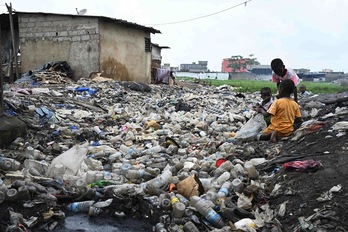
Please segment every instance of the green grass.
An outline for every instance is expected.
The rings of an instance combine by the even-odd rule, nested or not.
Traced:
[[[266,87],[270,87],[273,93],[276,93],[276,84],[270,81],[243,80],[217,80],[205,79],[200,81],[200,83],[204,83],[208,85],[214,86],[229,85],[238,88],[236,91],[239,92],[258,92],[261,88]],[[348,87],[344,87],[339,85],[325,82],[309,82],[303,81],[300,83],[306,85],[308,91],[314,94],[318,94],[337,93],[341,92],[348,91]],[[178,80],[195,81],[195,78],[181,78]]]

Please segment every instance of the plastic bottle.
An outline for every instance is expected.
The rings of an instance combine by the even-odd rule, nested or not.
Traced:
[[[91,216],[95,216],[100,214],[102,210],[101,209],[101,208],[96,207],[92,206],[90,208],[89,206],[88,215]]]
[[[169,232],[183,232],[183,229],[178,225],[172,222],[172,223],[169,224],[168,229]]]
[[[157,223],[155,226],[155,230],[153,231],[158,232],[167,232],[167,229],[166,229],[164,224],[162,223]]]
[[[126,178],[130,180],[135,180],[144,178],[147,174],[145,171],[146,170],[128,170],[126,174]]]
[[[75,202],[68,205],[67,208],[69,211],[76,212],[88,212],[90,207],[96,202],[92,200],[91,201]]]
[[[232,188],[233,188],[235,192],[241,193],[242,192],[244,188],[243,183],[239,178],[237,178],[233,180],[232,183]]]
[[[169,183],[171,181],[172,177],[172,172],[169,170],[165,170],[161,175],[147,182],[146,183],[151,185],[156,188],[160,188],[164,185]]]
[[[173,192],[172,192],[168,195],[170,195],[170,199],[172,206],[173,210],[172,211],[172,216],[175,218],[181,218],[183,215],[185,211],[185,206]]]
[[[212,201],[212,202],[216,202],[217,196],[216,189],[214,188],[212,188],[208,190],[205,195],[206,195],[206,199]]]
[[[226,201],[226,196],[228,195],[231,185],[231,183],[229,182],[225,182],[221,187],[217,194],[217,198],[216,201],[222,211],[227,207],[225,205]]]
[[[0,204],[4,202],[6,198],[6,194],[4,194],[4,193],[0,191]]]
[[[120,149],[124,154],[129,155],[132,157],[135,157],[139,154],[137,154],[138,152],[134,149],[123,144],[120,146]]]
[[[183,162],[179,162],[177,163],[169,169],[171,170],[171,171],[173,175],[176,175],[184,166]]]
[[[173,132],[170,131],[172,130],[166,129],[159,129],[161,130],[157,130],[154,132],[153,133],[159,136],[164,135],[168,135]]]
[[[216,179],[216,183],[220,185],[221,184],[222,184],[227,181],[230,177],[231,176],[229,172],[225,171],[227,172],[225,172]]]
[[[98,134],[101,138],[105,138],[105,134],[98,126],[94,126],[92,129],[94,132]]]
[[[172,193],[169,193],[170,200],[172,205],[173,205],[178,202],[180,202],[178,198],[176,196],[174,192],[170,192]]]
[[[81,190],[81,189],[87,185],[84,179],[78,179],[76,182],[75,186],[80,192]]]
[[[159,200],[158,196],[153,196],[145,197],[144,195],[144,199],[148,201],[151,205],[156,206],[160,205],[159,204]]]
[[[111,180],[113,178],[113,174],[112,173],[108,171],[104,171],[103,174],[103,180]],[[109,169],[107,168],[106,168],[107,170]]]
[[[190,203],[188,199],[182,195],[178,193],[177,192],[176,196],[179,200],[181,202],[186,206],[189,206]]]
[[[120,159],[122,157],[122,153],[121,152],[117,152],[115,153],[110,155],[108,158],[111,163],[115,162],[115,161]]]
[[[145,154],[151,155],[156,154],[162,151],[162,147],[159,145],[155,145],[157,146],[154,146],[145,150],[144,151]]]
[[[10,201],[12,202],[17,201],[18,197],[18,193],[16,189],[12,188],[10,188],[6,193],[6,200]]]
[[[230,190],[231,184],[231,182],[225,182],[221,187],[218,192],[217,195],[218,199],[220,197],[226,197],[228,194]]]
[[[179,202],[174,203],[172,207],[173,207],[172,214],[173,218],[179,218],[183,217],[183,216],[185,212],[185,208],[186,208],[184,204],[178,201]]]
[[[249,178],[254,180],[259,178],[259,177],[258,173],[256,169],[251,161],[246,161],[244,164],[244,168],[245,170],[248,174]]]
[[[104,179],[104,173],[102,172],[96,172],[95,176],[95,180],[98,181],[100,181]]]
[[[114,194],[114,195],[119,196],[119,195],[123,195],[127,194],[127,195],[131,192],[135,192],[137,190],[134,184],[130,184],[126,183],[128,184],[115,185],[113,186],[113,190],[112,190]],[[170,202],[169,203],[170,205]]]
[[[94,170],[99,171],[103,170],[103,166],[101,161],[90,157],[84,159],[85,162],[88,166],[90,170]]]
[[[96,180],[95,176],[96,172],[94,171],[87,171],[86,174],[86,183],[89,184],[94,183]]]
[[[0,192],[4,193],[5,195],[8,190],[7,186],[5,185],[2,179],[0,179]]]
[[[19,169],[20,165],[20,163],[19,162],[15,160],[10,158],[0,157],[0,169],[4,171],[17,171]]]
[[[161,171],[159,168],[146,167],[145,171],[146,169],[146,173],[147,172],[152,175],[155,176],[159,175]]]
[[[170,209],[171,207],[171,202],[169,198],[167,198],[166,194],[160,194],[159,199],[159,204],[161,208],[166,209]]]
[[[53,168],[53,177],[56,179],[62,179],[64,174],[64,166],[61,164],[55,164]]]
[[[189,221],[185,223],[183,228],[184,232],[200,232],[198,228],[192,223],[194,222]]]
[[[100,193],[98,192],[94,189],[88,186],[83,187],[80,191],[81,195],[82,196],[87,199],[95,200],[99,200],[100,196]]]
[[[234,166],[232,162],[228,160],[224,162],[218,167],[223,169],[227,171],[228,171],[232,170]]]
[[[100,201],[94,204],[93,207],[102,208],[104,208],[110,206],[113,200],[113,198],[109,198],[111,199],[107,199],[106,201]]]
[[[224,223],[220,215],[215,211],[207,204],[205,200],[197,196],[192,196],[190,199],[190,201],[191,205],[195,207],[200,214],[204,216],[207,220],[212,225],[217,228],[221,228],[224,227]]]
[[[187,154],[187,152],[185,148],[182,148],[178,149],[178,154],[179,156],[183,156]]]
[[[30,198],[30,194],[28,189],[27,186],[20,186],[18,189],[17,193],[18,197],[18,200],[29,200]]]

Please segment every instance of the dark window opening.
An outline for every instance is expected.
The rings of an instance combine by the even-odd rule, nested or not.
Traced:
[[[152,49],[151,44],[151,39],[149,38],[145,38],[145,52],[151,52]]]

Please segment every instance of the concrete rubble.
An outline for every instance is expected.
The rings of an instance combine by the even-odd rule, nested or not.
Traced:
[[[276,218],[285,214],[287,201],[277,208],[271,208],[268,202],[269,197],[279,195],[280,186],[268,184],[282,166],[266,168],[280,153],[284,140],[274,144],[252,140],[252,136],[238,137],[242,127],[255,115],[254,107],[260,99],[259,93],[240,94],[230,86],[210,87],[201,85],[191,88],[184,86],[148,85],[130,82],[123,83],[98,76],[91,80],[84,79],[74,82],[66,77],[40,73],[40,80],[34,83],[25,82],[4,86],[5,114],[19,121],[26,124],[26,130],[4,140],[0,152],[0,205],[8,206],[6,213],[10,215],[9,222],[2,218],[1,231],[23,231],[52,230],[59,227],[67,215],[82,213],[94,217],[112,216],[119,220],[136,215],[150,221],[155,231],[286,231]],[[324,103],[315,97],[301,100],[301,109],[306,121],[287,141],[300,141],[307,134],[320,129],[319,117],[335,117],[347,114],[348,110],[346,106],[336,108],[336,112],[326,114],[323,110]],[[346,136],[348,121],[340,121],[332,127],[331,136]],[[333,197],[341,188],[336,186],[320,198],[326,200]],[[25,216],[16,207],[37,208],[36,212]],[[304,227],[312,225],[307,219],[301,219]],[[262,128],[253,128],[252,134],[258,133]]]

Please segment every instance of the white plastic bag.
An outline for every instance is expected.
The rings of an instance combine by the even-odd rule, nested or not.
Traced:
[[[81,145],[76,145],[71,148],[52,160],[51,164],[48,169],[46,176],[49,177],[53,177],[53,170],[52,172],[53,167],[57,164],[61,164],[63,165],[65,169],[65,173],[63,174],[70,175],[76,175],[78,171],[80,168],[81,164],[86,156],[88,152],[89,143],[87,142]]]
[[[256,135],[267,127],[267,125],[264,119],[264,116],[260,113],[259,113],[255,115],[249,120],[248,120],[246,124],[244,124],[236,134],[235,138],[240,139],[246,140],[247,139],[254,138]]]

